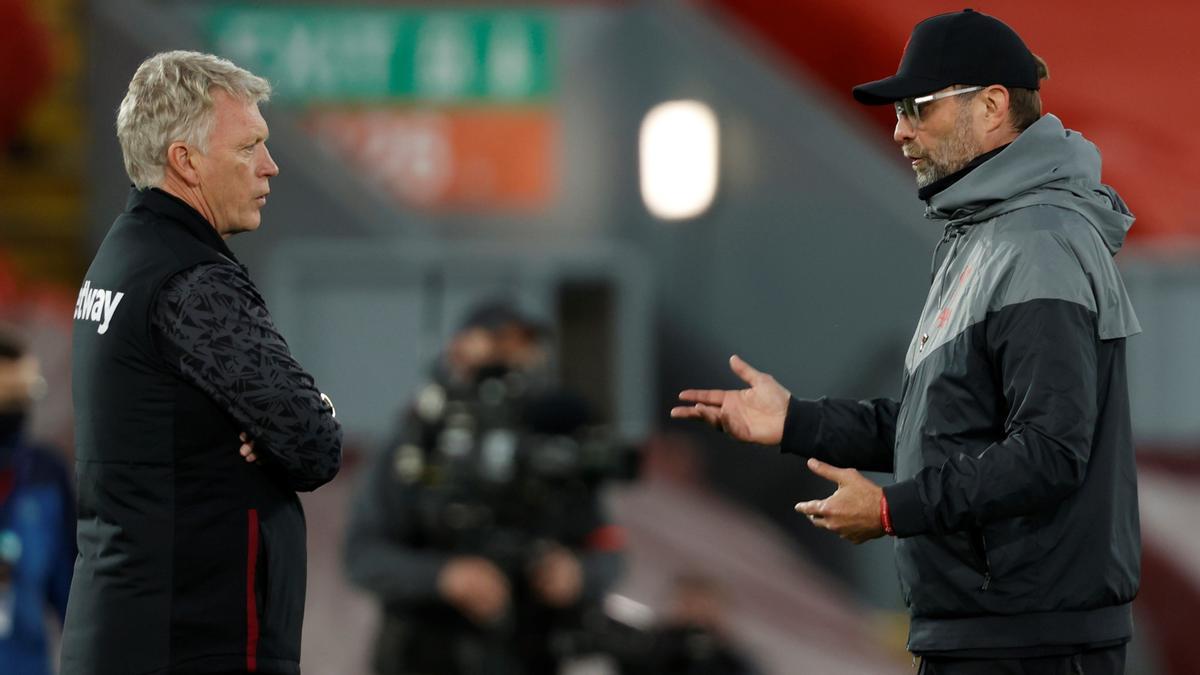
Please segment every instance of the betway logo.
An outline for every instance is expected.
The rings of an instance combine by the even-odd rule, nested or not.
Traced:
[[[77,301],[74,319],[96,322],[100,324],[97,330],[97,334],[105,334],[109,328],[110,322],[117,308],[125,294],[98,288],[92,288],[90,280],[87,280],[81,289]]]

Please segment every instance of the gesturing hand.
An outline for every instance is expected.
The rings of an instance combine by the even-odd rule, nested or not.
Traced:
[[[884,532],[881,520],[881,507],[882,489],[853,469],[835,467],[810,458],[807,464],[812,472],[837,484],[838,488],[830,497],[820,500],[796,503],[795,510],[806,515],[814,525],[831,531],[856,544],[882,536]]]
[[[756,370],[735,354],[730,359],[731,368],[750,388],[739,390],[685,390],[679,394],[679,399],[694,405],[674,407],[670,414],[672,418],[687,419],[700,419],[742,441],[764,444],[778,444],[782,439],[784,423],[791,394],[770,375]]]

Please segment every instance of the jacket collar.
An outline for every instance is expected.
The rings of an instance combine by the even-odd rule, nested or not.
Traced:
[[[240,263],[210,222],[192,207],[177,197],[155,187],[141,190],[135,188],[131,189],[125,209],[130,212],[140,209],[145,209],[180,227],[201,243],[240,265]]]
[[[1101,161],[1099,152],[1094,145],[1076,132],[1064,128],[1060,120],[1052,114],[1046,114],[1023,132],[1000,152],[930,198],[927,203],[926,217],[936,219],[968,220],[978,222],[1029,204],[1019,204],[1019,199],[1040,192],[1065,189],[1079,193],[1084,199],[1100,186]]]
[[[1010,144],[1005,144],[978,156],[956,172],[918,189],[918,197],[928,204],[933,197],[952,186],[972,171],[1005,149]]]

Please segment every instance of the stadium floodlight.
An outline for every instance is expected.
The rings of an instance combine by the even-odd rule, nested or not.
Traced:
[[[666,220],[682,220],[696,217],[705,212],[714,200],[718,183],[719,133],[716,116],[712,108],[703,102],[692,100],[678,100],[659,104],[649,111],[643,121],[640,132],[640,182],[642,197],[649,211],[656,217]]]

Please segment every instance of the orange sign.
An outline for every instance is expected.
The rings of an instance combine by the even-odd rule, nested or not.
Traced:
[[[511,109],[447,109],[427,110],[374,108],[347,110],[316,109],[308,115],[306,125],[322,145],[354,167],[359,172],[404,203],[426,208],[465,211],[538,211],[549,205],[555,190],[558,120],[547,108]]]

